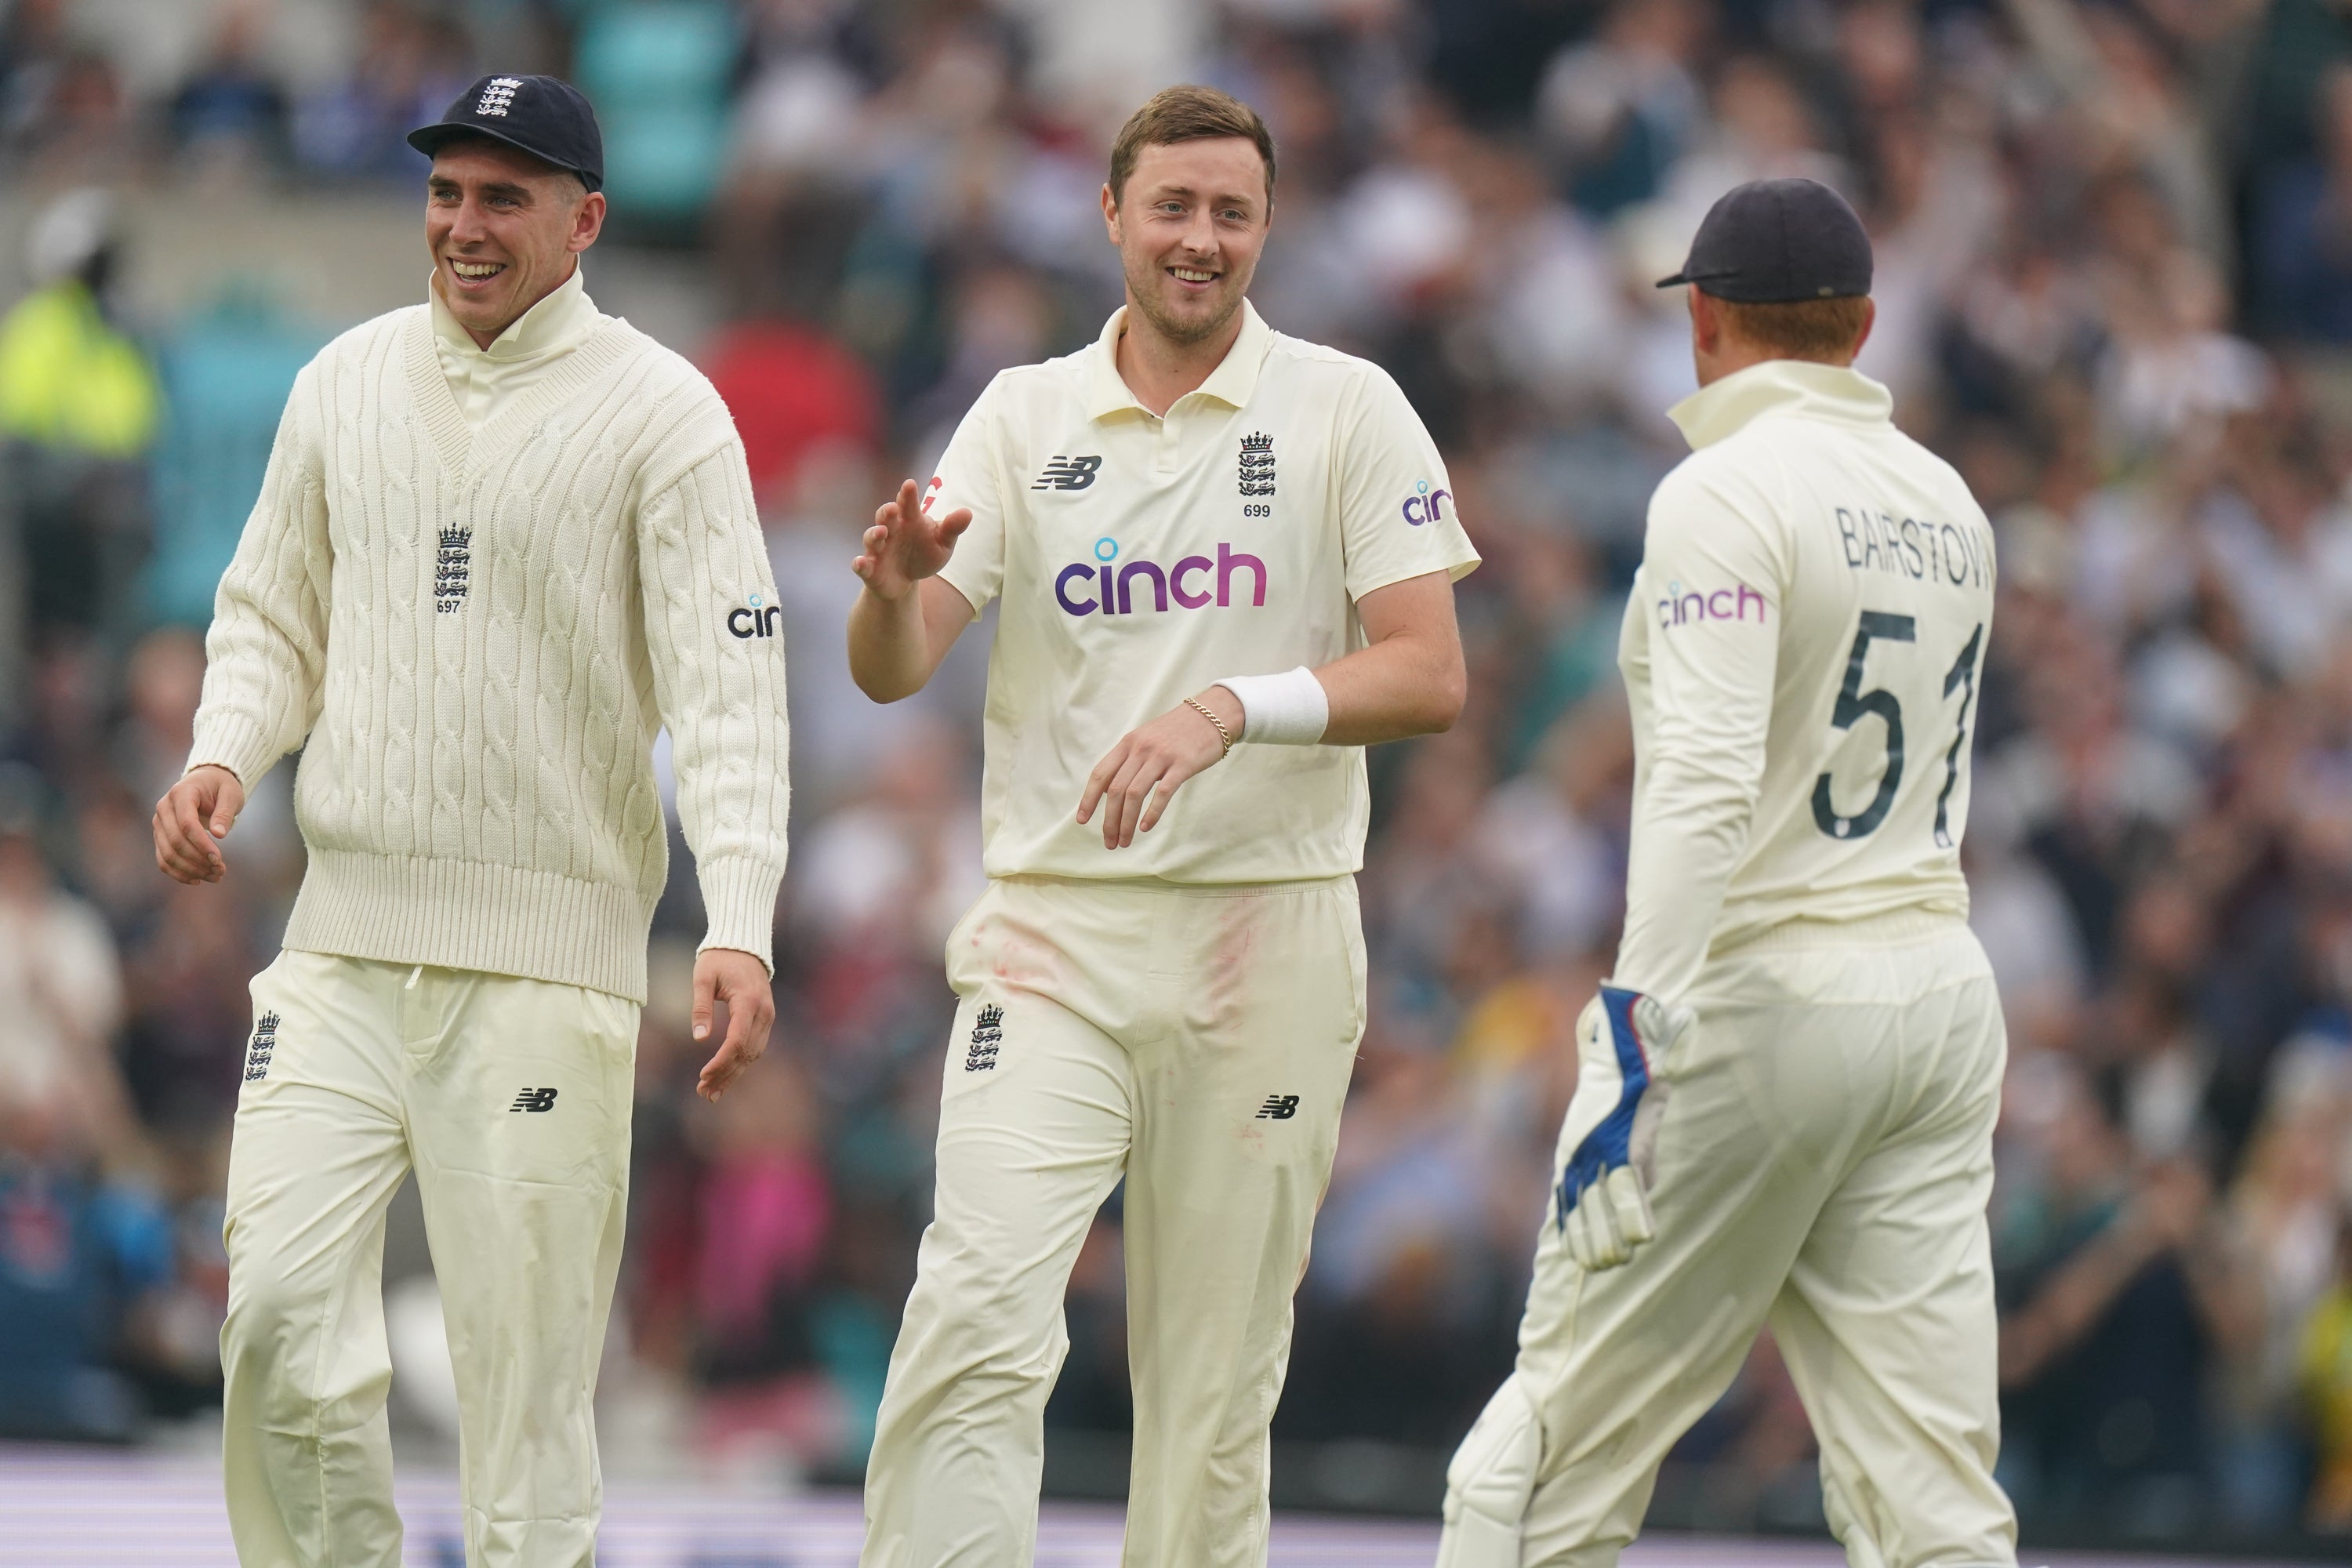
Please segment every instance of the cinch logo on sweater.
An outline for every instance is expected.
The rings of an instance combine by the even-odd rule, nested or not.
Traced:
[[[1199,609],[1213,603],[1222,608],[1231,604],[1236,574],[1246,571],[1252,578],[1252,607],[1262,607],[1265,602],[1268,572],[1264,562],[1253,554],[1234,551],[1228,543],[1220,541],[1214,561],[1204,555],[1188,555],[1167,569],[1150,560],[1139,559],[1115,565],[1119,547],[1115,540],[1103,538],[1094,546],[1095,563],[1074,563],[1063,568],[1054,582],[1058,605],[1071,616],[1134,614],[1134,587],[1139,577],[1149,585],[1153,610],[1167,612],[1172,600],[1181,609]]]
[[[1716,620],[1747,620],[1752,605],[1758,625],[1767,622],[1768,603],[1760,593],[1742,582],[1727,588],[1686,592],[1678,581],[1670,584],[1667,595],[1657,602],[1658,623],[1662,629],[1698,622]]]
[[[776,624],[782,614],[780,605],[764,605],[761,595],[755,594],[751,596],[748,606],[738,606],[730,610],[726,618],[727,630],[739,639],[767,638],[776,635]]]
[[[469,588],[471,528],[452,526],[439,531],[435,588],[435,605],[436,613],[450,613],[461,608]]]

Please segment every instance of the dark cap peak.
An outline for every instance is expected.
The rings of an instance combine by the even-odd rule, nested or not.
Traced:
[[[1711,297],[1741,303],[1786,302],[1869,294],[1874,262],[1869,237],[1853,208],[1830,186],[1805,177],[1785,177],[1753,181],[1736,187],[1717,200],[1700,225],[1682,270],[1658,282],[1660,288],[1693,283]]]
[[[428,158],[453,142],[476,135],[502,142],[578,176],[591,192],[601,188],[604,179],[601,132],[588,99],[571,84],[552,76],[498,74],[480,78],[453,102],[437,122],[412,131],[405,139]]]

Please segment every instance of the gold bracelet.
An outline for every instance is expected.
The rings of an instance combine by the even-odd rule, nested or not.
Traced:
[[[1183,700],[1184,704],[1202,715],[1213,726],[1220,737],[1222,747],[1220,760],[1230,754],[1234,742],[1225,724],[1207,707],[1195,700],[1189,698]]]

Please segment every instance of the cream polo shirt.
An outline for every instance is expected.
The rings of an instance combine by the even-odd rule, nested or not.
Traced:
[[[487,349],[478,346],[445,304],[436,269],[428,285],[436,355],[467,423],[478,432],[536,385],[572,351],[585,342],[605,320],[584,291],[583,270],[576,263],[570,277],[506,328]]]
[[[1994,541],[1984,514],[1953,468],[1893,426],[1887,389],[1850,369],[1777,360],[1727,376],[1669,410],[1696,450],[1661,483],[1649,510],[1645,552],[1623,623],[1619,657],[1632,702],[1637,755],[1625,927],[1614,975],[1622,984],[1674,997],[1691,990],[1707,953],[1792,921],[1851,922],[1912,910],[1965,917],[1969,900],[1958,856],[1969,800],[1969,749],[1995,586]]]
[[[1099,823],[1081,827],[1074,816],[1089,772],[1119,738],[1220,678],[1321,666],[1365,645],[1354,602],[1379,587],[1426,573],[1466,574],[1479,560],[1459,522],[1437,449],[1392,379],[1370,363],[1276,333],[1249,306],[1234,348],[1202,386],[1157,417],[1138,402],[1115,368],[1125,310],[1112,315],[1097,342],[1073,355],[1000,374],[964,418],[925,494],[928,511],[973,510],[942,576],[978,609],[1003,597],[986,700],[983,817],[986,872],[1218,884],[1328,878],[1359,869],[1369,813],[1361,747],[1244,745],[1184,785],[1159,826],[1124,850],[1105,850]]]

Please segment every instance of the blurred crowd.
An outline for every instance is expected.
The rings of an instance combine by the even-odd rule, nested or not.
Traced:
[[[226,884],[185,890],[153,871],[144,818],[185,754],[209,607],[294,371],[331,329],[234,289],[184,320],[137,320],[117,290],[123,205],[167,182],[411,199],[423,165],[398,140],[484,68],[564,71],[601,105],[618,245],[690,256],[719,329],[692,344],[742,427],[772,544],[791,651],[796,844],[777,923],[777,1048],[719,1108],[696,1101],[683,990],[699,917],[683,849],[659,921],[640,1064],[632,1240],[607,1386],[678,1450],[824,1475],[856,1471],[928,1203],[929,1144],[950,1012],[940,947],[978,883],[978,634],[921,699],[882,710],[854,690],[841,645],[856,531],[900,475],[920,476],[992,373],[1083,343],[1118,298],[1095,204],[1110,130],[1155,86],[1207,79],[1261,109],[1282,151],[1274,234],[1254,297],[1273,325],[1387,365],[1440,440],[1486,567],[1460,587],[1473,699],[1451,734],[1371,753],[1376,814],[1363,882],[1374,1004],[1308,1276],[1277,1438],[1449,1446],[1504,1372],[1572,1069],[1570,1025],[1610,963],[1621,906],[1631,745],[1613,651],[1649,491],[1681,450],[1661,411],[1693,384],[1680,299],[1654,292],[1714,196],[1745,178],[1802,173],[1845,191],[1874,235],[1879,321],[1861,366],[1895,390],[1901,424],[1959,466],[1998,525],[2002,587],[1981,699],[1967,861],[2011,1030],[1993,1212],[2008,1482],[2032,1529],[2169,1540],[2352,1528],[2352,5],[2326,0],[597,0],[13,3],[0,11],[0,193],[24,199],[28,282],[0,331],[0,1427],[122,1437],[205,1405],[223,1297],[219,1194],[255,970],[270,956],[302,864],[282,768],[238,826]],[[1768,1342],[1674,1459],[1665,1488],[1698,1523],[1817,1521],[1803,1415]],[[1116,1197],[1078,1260],[1055,1426],[1114,1431],[1128,1419]]]

